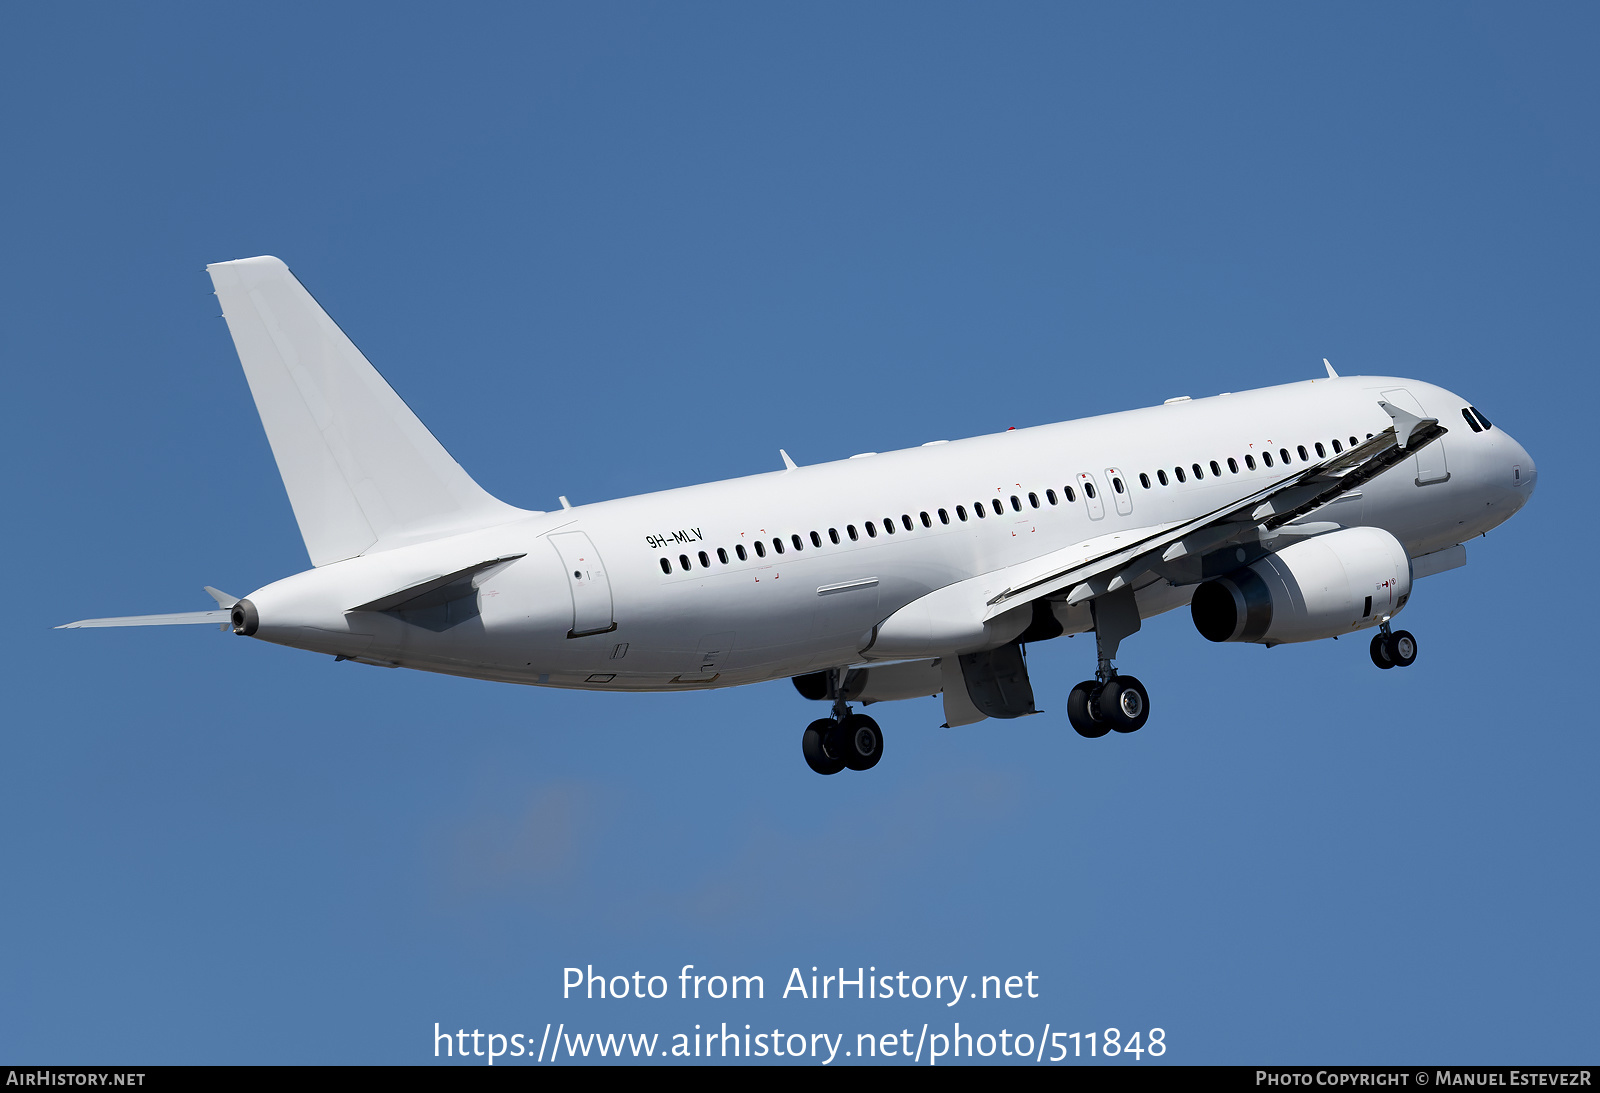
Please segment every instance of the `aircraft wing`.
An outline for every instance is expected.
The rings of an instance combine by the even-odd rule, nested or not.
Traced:
[[[987,599],[983,617],[986,621],[1026,603],[1067,591],[1066,602],[1072,605],[1128,586],[1155,567],[1278,529],[1380,475],[1449,432],[1434,418],[1419,418],[1380,399],[1379,403],[1395,423],[1358,446],[1313,464],[1191,520],[1103,536],[1019,564],[984,580],[993,589],[997,575],[1004,583],[1002,590]]]

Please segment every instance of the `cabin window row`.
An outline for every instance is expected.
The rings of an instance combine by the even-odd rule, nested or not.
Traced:
[[[893,535],[916,530],[919,524],[924,529],[933,528],[936,520],[942,526],[1002,515],[1008,510],[1016,512],[1078,501],[1078,491],[1071,485],[1062,487],[1060,495],[1054,488],[1047,488],[1042,497],[1036,492],[973,502],[970,512],[966,504],[956,504],[953,509],[939,508],[932,514],[923,510],[914,518],[909,514],[894,516],[885,517],[880,524],[869,519],[860,526],[847,523],[842,534],[838,528],[829,528],[826,533],[827,542],[834,545]],[[684,572],[694,570],[696,561],[701,569],[711,569],[714,557],[718,565],[730,565],[733,560],[748,561],[753,556],[758,559],[782,555],[790,550],[801,552],[808,547],[819,549],[824,546],[824,536],[815,530],[803,537],[799,533],[751,541],[748,548],[742,543],[733,547],[732,556],[726,548],[677,555],[678,569]],[[658,559],[663,574],[674,572],[672,560],[664,556]],[[1097,496],[1093,482],[1083,482],[1083,494],[1091,500]],[[1113,486],[1120,494],[1124,489],[1120,477],[1113,476]]]
[[[1268,448],[1260,453],[1261,462],[1266,469],[1275,467],[1275,457],[1284,466],[1291,466],[1297,453],[1301,462],[1311,462],[1313,449],[1317,459],[1327,459],[1330,447],[1333,455],[1344,451],[1344,442],[1335,437],[1327,447],[1321,442],[1314,442],[1309,450],[1306,445],[1298,445],[1292,450],[1283,446],[1275,453]],[[1172,479],[1164,468],[1155,472],[1155,482],[1166,487],[1175,479],[1178,484],[1186,483],[1191,474],[1196,481],[1204,480],[1208,468],[1211,476],[1221,478],[1223,465],[1214,459],[1206,463],[1194,462],[1186,469],[1181,465],[1172,467]],[[1241,469],[1240,462],[1231,456],[1224,460],[1230,474],[1239,474]],[[1244,469],[1254,471],[1258,465],[1254,453],[1243,456]],[[1139,479],[1143,489],[1153,489],[1151,475],[1141,471]],[[1349,436],[1348,443],[1353,449],[1360,443],[1356,436]]]
[[[807,539],[814,550],[824,547],[823,535],[813,530],[804,538],[797,532],[785,537],[752,540],[748,550],[742,542],[733,548],[733,557],[726,548],[717,547],[713,554],[720,566],[751,559],[751,551],[758,560],[769,557],[768,542],[773,556],[805,550]],[[1022,495],[1013,494],[1007,498],[974,501],[970,513],[964,503],[953,506],[955,523],[1005,514],[1008,499],[1011,512],[1024,512]],[[851,543],[880,537],[878,523],[868,519],[859,530],[855,524],[846,524],[843,535],[835,528],[827,529],[827,542],[840,546],[847,538]],[[1076,488],[1064,485],[1059,496],[1054,488],[1044,490],[1044,504],[1036,491],[1026,493],[1027,509],[1077,502]],[[1192,463],[1187,472],[1182,465],[1172,468],[1177,483],[1186,483],[1191,472],[1196,480],[1204,480],[1208,466],[1212,477],[1222,477],[1222,464],[1212,459],[1206,464]],[[701,569],[711,569],[713,555],[702,549],[693,555],[681,554],[676,557],[679,571],[692,572],[697,561]],[[924,528],[933,528],[935,516],[924,510],[915,519],[908,513],[898,518],[900,528],[911,533],[919,524]],[[1292,465],[1294,453],[1303,462],[1311,462],[1311,449],[1298,444],[1293,451],[1284,446],[1275,454],[1284,467]],[[880,533],[890,537],[898,533],[895,516],[884,517]],[[935,515],[942,527],[953,523],[950,509],[938,508]],[[1098,495],[1093,481],[1081,481],[1084,497],[1092,500]],[[1274,452],[1266,449],[1259,454],[1266,469],[1275,467]],[[671,558],[663,556],[658,560],[663,573],[670,575],[674,570]],[[1165,469],[1157,469],[1155,479],[1162,487],[1172,484]],[[1329,448],[1319,441],[1312,444],[1318,459],[1327,458]],[[1240,461],[1228,456],[1225,462],[1231,474],[1240,474]],[[1243,459],[1244,469],[1257,470],[1256,455],[1246,454]],[[1120,474],[1110,476],[1113,489],[1120,494],[1125,490]],[[1143,489],[1153,489],[1150,474],[1142,472],[1138,476]],[[1330,442],[1333,455],[1343,452],[1345,443],[1336,438]],[[1361,442],[1354,435],[1347,440],[1352,449]]]

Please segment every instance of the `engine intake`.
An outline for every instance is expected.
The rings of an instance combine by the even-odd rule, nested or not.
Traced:
[[[1383,528],[1346,528],[1295,543],[1244,568],[1198,586],[1191,602],[1192,619],[1201,635],[1214,642],[1247,642],[1271,645],[1317,640],[1367,628],[1401,611],[1411,592],[1410,562],[1400,542]]]

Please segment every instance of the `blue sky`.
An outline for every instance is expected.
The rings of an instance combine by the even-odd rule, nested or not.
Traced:
[[[1585,5],[600,5],[409,8],[9,7],[0,19],[0,192],[6,211],[0,338],[12,412],[0,439],[11,517],[1,548],[11,580],[0,806],[0,1057],[33,1062],[431,1062],[433,1029],[691,1032],[695,1023],[854,1034],[961,1021],[969,1031],[1166,1029],[1169,1062],[1560,1062],[1593,1054],[1597,973],[1591,545],[1591,457],[1596,365],[1597,14]],[[803,463],[1320,375],[1324,355],[1344,372],[1414,376],[1462,392],[1539,460],[1540,492],[1525,512],[1469,549],[1468,567],[1421,582],[1403,619],[1422,649],[1411,671],[1377,673],[1362,642],[1212,647],[1180,612],[1148,623],[1118,657],[1152,689],[1152,721],[1136,737],[1083,741],[1065,724],[1065,694],[1093,665],[1083,638],[1031,650],[1043,717],[943,731],[934,700],[879,706],[887,757],[872,774],[820,779],[802,765],[797,737],[814,710],[785,683],[690,695],[569,694],[368,668],[198,629],[53,632],[75,617],[208,608],[203,583],[242,594],[306,566],[304,550],[202,267],[263,252],[282,256],[471,474],[506,501],[540,509],[770,470],[782,446]],[[1040,998],[967,1005],[775,999],[793,966],[972,975],[1037,973]],[[673,976],[686,965],[767,979],[762,1003],[562,1001],[564,966]]]

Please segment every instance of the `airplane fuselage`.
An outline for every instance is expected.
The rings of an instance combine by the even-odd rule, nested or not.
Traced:
[[[604,690],[669,690],[732,686],[861,663],[878,623],[929,592],[1079,543],[1193,519],[1390,427],[1380,399],[1438,419],[1449,434],[1356,490],[1302,518],[1308,535],[1323,527],[1379,527],[1395,535],[1412,559],[1450,548],[1497,526],[1525,504],[1537,476],[1527,452],[1500,428],[1477,429],[1462,398],[1436,386],[1409,379],[1349,376],[1192,400],[529,515],[498,526],[339,561],[276,582],[250,594],[263,640],[367,662],[524,684]],[[475,599],[407,614],[351,609],[401,589],[493,559],[509,559],[472,575]],[[1147,617],[1187,604],[1195,583],[1150,576],[1137,589],[1139,614]],[[1054,607],[1067,633],[1094,626],[1087,606]]]

